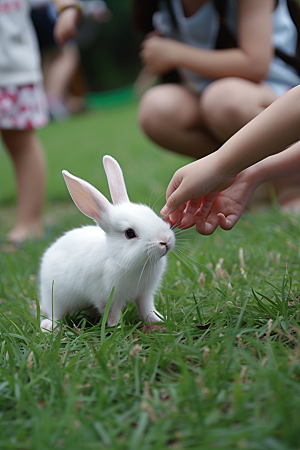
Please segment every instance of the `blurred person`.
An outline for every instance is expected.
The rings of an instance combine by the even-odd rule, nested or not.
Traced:
[[[159,145],[170,150],[196,158],[201,158],[213,152],[232,135],[288,90],[300,83],[299,72],[300,62],[296,57],[298,34],[294,21],[294,14],[300,19],[299,9],[295,2],[288,0],[189,0],[167,0],[163,2],[147,0],[135,0],[133,8],[135,23],[147,34],[141,46],[141,58],[146,75],[163,77],[164,83],[150,88],[142,97],[139,109],[139,122],[146,135]],[[300,180],[291,177],[276,183],[279,200],[283,205],[292,194],[295,202],[300,204]],[[174,83],[175,79],[181,83]]]
[[[108,22],[111,17],[111,13],[104,1],[100,0],[85,0],[80,3],[83,19],[80,24],[78,33],[74,39],[71,39],[62,46],[59,46],[54,37],[53,33],[57,17],[57,11],[53,3],[48,0],[31,0],[33,8],[31,14],[32,18],[37,34],[42,58],[45,88],[47,94],[49,111],[52,118],[56,120],[60,120],[65,118],[72,114],[77,113],[83,110],[85,106],[84,96],[87,90],[85,80],[81,68],[81,57],[80,53],[88,47],[96,37],[99,30],[99,24]]]
[[[11,158],[16,176],[18,198],[17,205],[17,221],[7,237],[12,243],[19,244],[28,238],[39,238],[43,235],[42,214],[45,187],[46,167],[43,149],[35,133],[35,129],[44,126],[48,120],[47,105],[42,84],[42,75],[40,67],[40,60],[37,42],[29,14],[29,5],[27,0],[0,0],[0,28],[1,32],[0,45],[0,131],[2,140]]]

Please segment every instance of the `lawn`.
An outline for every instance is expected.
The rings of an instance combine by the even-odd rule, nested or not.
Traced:
[[[201,236],[191,230],[179,235],[177,249],[169,255],[168,270],[156,299],[157,308],[164,317],[164,327],[152,332],[140,322],[134,304],[129,304],[118,327],[106,328],[101,321],[95,325],[84,312],[65,319],[59,333],[41,333],[36,318],[39,314],[37,274],[40,257],[50,242],[66,230],[90,221],[74,207],[62,179],[61,170],[65,169],[89,181],[108,196],[108,190],[101,161],[104,154],[112,154],[122,166],[130,197],[134,201],[150,202],[158,212],[163,203],[163,194],[174,170],[189,160],[154,147],[142,136],[136,123],[136,103],[87,113],[60,124],[52,124],[39,133],[47,152],[49,165],[47,203],[45,210],[46,236],[42,242],[28,242],[18,252],[0,253],[0,450],[93,449],[133,450],[137,449],[300,450],[299,422],[300,412],[299,322],[300,296],[299,273],[299,217],[285,214],[275,208],[260,213],[246,214],[231,232],[218,230],[210,237]],[[8,159],[0,151],[0,235],[4,235],[12,224],[14,216],[14,183]]]

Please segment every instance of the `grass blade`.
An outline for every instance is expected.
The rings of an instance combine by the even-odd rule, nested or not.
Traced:
[[[113,299],[114,291],[114,286],[110,294],[108,301],[106,305],[104,314],[102,319],[101,328],[101,345],[104,343],[105,339],[105,331],[106,323],[110,308]]]

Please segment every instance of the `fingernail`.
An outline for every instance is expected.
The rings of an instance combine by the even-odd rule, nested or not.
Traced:
[[[162,216],[167,215],[170,210],[170,208],[166,205],[165,205],[160,212],[160,213]]]

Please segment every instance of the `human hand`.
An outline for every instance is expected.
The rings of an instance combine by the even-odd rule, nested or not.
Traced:
[[[167,72],[173,69],[176,65],[176,50],[178,42],[172,39],[166,38],[155,35],[151,35],[142,42],[140,56],[143,64],[147,73],[152,74],[159,74]]]
[[[175,212],[171,214],[164,217],[164,220],[168,221],[171,227],[173,228],[177,227],[181,229],[186,229],[190,228],[196,224],[198,218],[194,215],[201,210],[202,215],[203,213],[203,218],[206,217],[204,212],[208,207],[209,211],[214,199],[215,199],[219,193],[218,192],[214,193],[214,192],[204,197],[192,199],[185,203],[175,210]],[[205,200],[205,205],[202,204]]]
[[[70,39],[75,37],[77,33],[77,25],[81,18],[81,13],[78,9],[74,8],[67,8],[61,12],[58,16],[55,26],[54,31],[54,37],[58,44],[62,46]]]
[[[199,207],[202,201],[202,197],[212,192],[218,192],[226,188],[235,181],[235,176],[229,174],[218,172],[217,165],[218,159],[212,154],[179,169],[174,175],[167,189],[166,197],[167,201],[165,206],[161,211],[161,215],[165,216],[165,220],[174,225],[178,223],[182,227],[187,228],[194,225],[192,217]]]
[[[204,197],[203,198],[200,206],[194,215],[194,221],[198,232],[203,235],[209,235],[213,233],[219,225],[223,230],[231,230],[241,216],[249,200],[258,184],[254,169],[253,168],[249,168],[240,173],[237,177],[234,183],[225,190],[219,193],[210,194]]]

